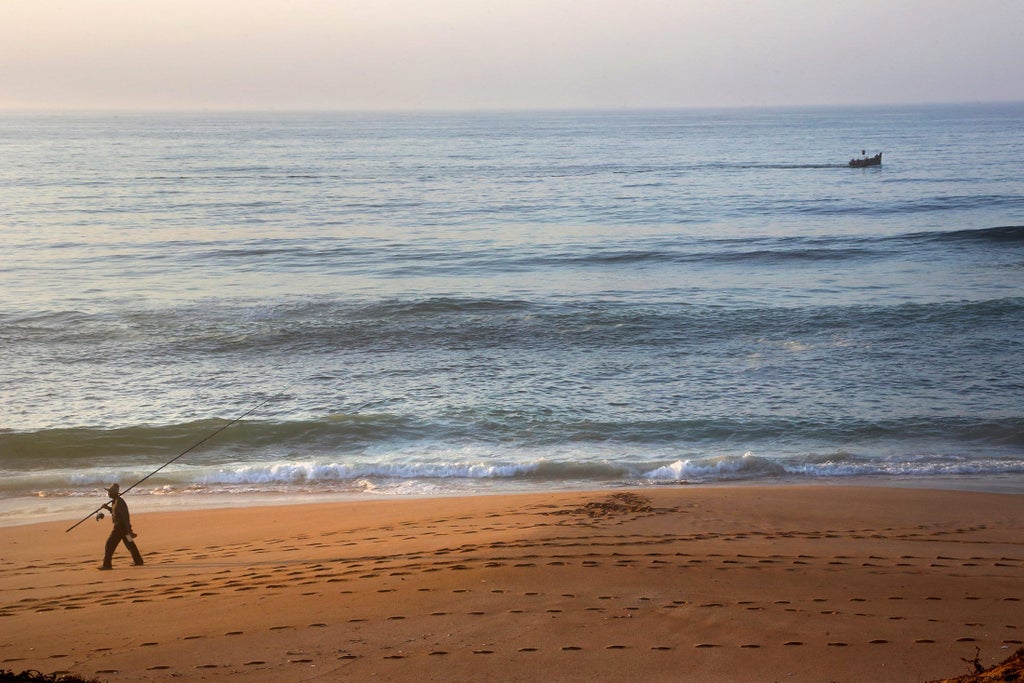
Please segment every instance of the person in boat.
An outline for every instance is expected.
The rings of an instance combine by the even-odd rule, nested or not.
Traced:
[[[106,490],[111,501],[101,507],[111,512],[113,528],[106,542],[103,563],[99,569],[104,570],[112,570],[112,556],[119,543],[123,543],[132,556],[134,565],[139,566],[144,564],[140,551],[134,541],[136,535],[132,528],[128,506],[120,494],[118,483],[114,483]]]

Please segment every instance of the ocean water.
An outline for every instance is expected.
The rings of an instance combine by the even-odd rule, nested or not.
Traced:
[[[132,491],[136,507],[341,496],[434,495],[557,488],[684,485],[726,481],[843,483],[1024,487],[1024,103],[954,106],[748,110],[416,114],[264,113],[0,114],[0,524],[86,513],[113,480],[127,487],[178,456]],[[862,150],[885,153],[881,167],[851,170],[846,162]]]

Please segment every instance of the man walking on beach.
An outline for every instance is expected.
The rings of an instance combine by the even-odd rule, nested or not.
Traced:
[[[106,542],[103,563],[100,570],[112,570],[112,556],[118,544],[122,541],[131,554],[135,565],[144,565],[143,559],[134,541],[135,535],[132,529],[129,510],[127,504],[119,494],[119,484],[115,483],[106,490],[112,502],[101,506],[111,512],[113,528]]]

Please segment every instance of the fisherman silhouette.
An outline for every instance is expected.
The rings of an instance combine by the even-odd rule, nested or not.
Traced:
[[[132,529],[129,510],[127,504],[120,495],[119,484],[115,483],[106,490],[112,502],[103,505],[102,507],[111,512],[113,528],[106,542],[103,563],[100,570],[112,570],[112,556],[119,543],[123,542],[131,554],[135,565],[144,565],[143,559],[134,541],[135,535]],[[101,512],[97,519],[103,518]]]

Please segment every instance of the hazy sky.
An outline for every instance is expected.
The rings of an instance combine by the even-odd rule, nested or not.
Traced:
[[[43,109],[432,109],[680,107],[1024,100],[1024,0],[353,0],[0,0],[0,107]]]

